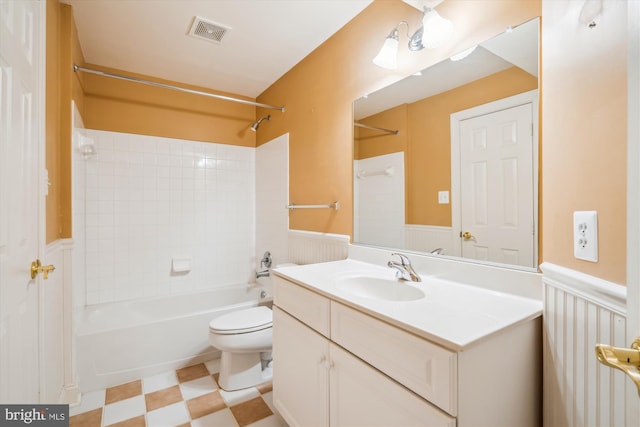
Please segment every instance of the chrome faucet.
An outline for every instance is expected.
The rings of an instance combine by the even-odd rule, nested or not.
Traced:
[[[396,255],[400,257],[400,263],[391,260],[387,263],[388,267],[397,269],[396,276],[402,280],[417,282],[421,282],[421,278],[414,270],[408,257],[402,254],[398,253],[392,253],[392,257]]]
[[[271,255],[269,251],[267,251],[263,254],[263,258],[261,260],[261,267],[266,267],[264,270],[260,271],[256,271],[256,278],[267,277],[271,274],[270,273],[269,268],[270,268],[272,264],[272,260]]]

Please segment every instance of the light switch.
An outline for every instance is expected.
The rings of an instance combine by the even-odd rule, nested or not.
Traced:
[[[438,194],[438,203],[441,204],[448,204],[449,202],[449,191],[439,191]]]
[[[597,220],[597,211],[576,211],[574,214],[574,230],[573,234],[574,238],[574,256],[578,259],[594,262],[598,262],[598,243]]]

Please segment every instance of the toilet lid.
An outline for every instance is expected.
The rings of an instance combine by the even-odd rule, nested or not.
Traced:
[[[209,327],[211,331],[219,334],[246,333],[260,330],[268,328],[272,326],[272,310],[265,306],[260,306],[228,313],[215,318],[210,322]]]

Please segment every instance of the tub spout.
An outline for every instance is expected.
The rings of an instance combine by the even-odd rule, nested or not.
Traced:
[[[269,269],[266,269],[262,271],[256,271],[256,278],[267,277],[271,276],[270,275]]]

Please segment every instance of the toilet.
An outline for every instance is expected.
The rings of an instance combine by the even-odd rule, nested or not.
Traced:
[[[232,391],[252,387],[272,379],[271,359],[272,341],[272,310],[264,305],[232,312],[215,318],[209,323],[209,341],[211,345],[222,351],[220,368],[219,385],[223,390]]]

